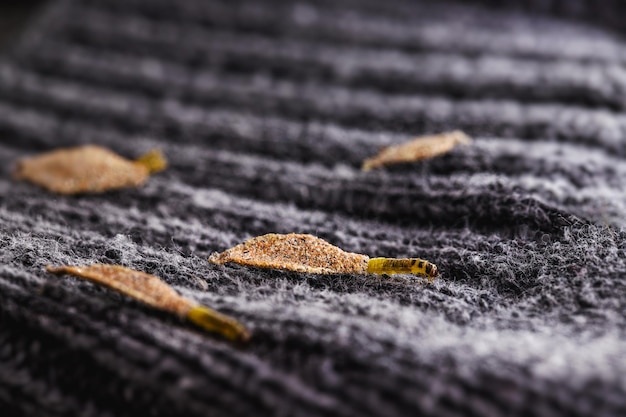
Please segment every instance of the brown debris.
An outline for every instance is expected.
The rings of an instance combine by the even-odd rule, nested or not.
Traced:
[[[110,190],[128,187],[135,187],[143,184],[151,173],[159,171],[165,168],[167,163],[161,152],[157,150],[151,151],[136,161],[128,160],[102,147],[93,145],[87,145],[78,147],[62,149],[23,159],[18,162],[13,174],[16,179],[26,180],[43,187],[52,192],[69,195],[83,193],[100,193]]]
[[[450,151],[458,144],[470,144],[472,139],[460,130],[428,136],[422,136],[405,143],[384,148],[374,157],[365,160],[361,168],[366,171],[375,168],[383,166],[418,161],[433,158],[444,154]]]
[[[185,318],[210,331],[219,333],[232,341],[241,342],[247,341],[250,336],[246,329],[239,323],[233,319],[210,309],[180,295],[170,286],[155,276],[118,265],[95,264],[90,266],[61,266],[57,267],[47,266],[46,270],[51,273],[58,274],[68,274],[83,278],[112,289],[136,299],[154,308],[166,311],[174,314],[181,318]]]
[[[268,234],[250,239],[245,242],[223,252],[213,254],[209,259],[210,263],[223,264],[227,262],[233,262],[254,267],[287,270],[306,273],[323,274],[348,274],[352,273],[361,274],[366,273],[369,257],[361,254],[346,252],[317,237],[307,234]]]

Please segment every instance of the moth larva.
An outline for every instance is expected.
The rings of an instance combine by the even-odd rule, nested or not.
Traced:
[[[134,161],[128,160],[102,147],[93,145],[87,145],[73,148],[61,149],[35,156],[19,160],[13,174],[15,178],[29,181],[55,193],[70,195],[84,193],[98,193],[120,188],[138,186],[144,183],[151,174],[163,170],[168,165],[160,150],[153,150]]]
[[[417,274],[426,276],[431,280],[438,276],[438,268],[433,264],[427,261],[417,258],[380,258],[371,258],[368,262],[367,269],[367,273],[392,275],[393,274]]]
[[[416,258],[403,259],[387,258],[375,258],[371,259],[366,255],[347,252],[317,237],[306,234],[295,234],[269,234],[252,238],[236,246],[221,253],[215,253],[209,258],[210,262],[217,264],[232,262],[255,267],[288,270],[299,272],[319,274],[383,274],[387,275],[398,274],[417,274],[426,276],[431,280],[438,275],[437,267],[432,263]]]
[[[461,131],[455,131],[434,135],[418,137],[408,142],[387,147],[383,149],[375,156],[364,161],[362,167],[364,171],[383,166],[418,161],[433,158],[444,154],[450,151],[458,144],[467,144],[471,143],[471,138]]]
[[[118,265],[95,264],[90,266],[61,266],[57,267],[47,266],[46,270],[51,273],[58,274],[68,274],[83,278],[112,289],[129,296],[157,309],[167,311],[192,322],[208,331],[218,333],[230,340],[236,342],[247,342],[251,336],[242,324],[233,319],[179,295],[173,288],[155,276]]]

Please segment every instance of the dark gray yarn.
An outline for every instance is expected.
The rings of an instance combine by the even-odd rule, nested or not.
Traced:
[[[3,415],[133,416],[138,415],[234,416],[575,415],[608,416],[626,414],[626,46],[618,17],[625,10],[618,1],[551,1],[482,1],[459,3],[362,0],[270,1],[235,0],[75,0],[54,2],[10,55],[0,60],[0,278],[0,407]],[[437,264],[443,275],[433,284],[414,277],[319,276],[207,263],[208,255],[269,231],[313,233],[346,250],[377,256],[420,256]],[[141,188],[91,196],[61,197],[9,178],[15,159],[49,149],[96,142],[130,158],[159,146],[172,165]],[[51,276],[42,270],[46,264],[86,264],[95,262],[116,263],[159,275],[183,294],[243,321],[255,335],[249,346],[241,350],[116,293],[76,278]],[[361,173],[359,163],[382,147],[424,133],[461,128],[476,138],[474,145],[425,163]]]

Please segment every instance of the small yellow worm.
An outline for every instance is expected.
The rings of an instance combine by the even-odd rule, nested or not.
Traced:
[[[384,258],[380,257],[369,259],[367,266],[367,272],[374,274],[384,274],[388,275],[397,274],[417,274],[426,276],[430,281],[439,275],[437,266],[427,261],[417,258]]]
[[[196,305],[189,310],[185,315],[186,319],[207,331],[220,334],[229,340],[239,343],[246,343],[250,338],[250,334],[244,326],[235,320],[216,311],[207,307],[200,305]]]

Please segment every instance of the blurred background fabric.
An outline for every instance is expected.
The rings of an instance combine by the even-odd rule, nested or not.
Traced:
[[[278,0],[51,0],[47,2],[3,4],[0,28],[0,404],[1,415],[54,416],[263,416],[462,416],[613,416],[626,414],[626,44],[621,1],[540,1]],[[327,276],[208,264],[207,257],[252,237],[267,233],[311,233],[349,251],[378,256],[425,258],[438,265],[442,275],[432,284],[419,277]],[[157,146],[167,155],[171,166],[140,188],[78,197],[58,196],[10,177],[16,159],[58,148],[89,143],[101,145],[132,159]],[[76,278],[47,275],[44,265],[114,263],[158,275],[184,295],[241,320],[255,335],[249,345],[241,349],[116,293]],[[432,161],[363,172],[359,164],[381,148],[419,135],[460,128],[475,138],[475,143]]]
[[[38,10],[42,7],[43,1],[39,0],[25,0],[21,1],[15,0],[5,0],[0,5],[0,52],[18,38],[20,33],[28,26],[28,20],[37,14]]]

